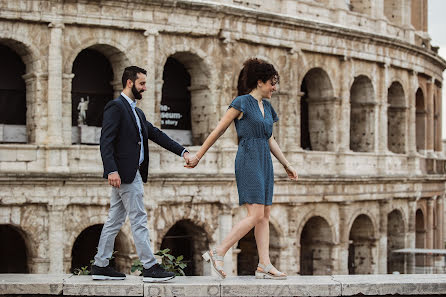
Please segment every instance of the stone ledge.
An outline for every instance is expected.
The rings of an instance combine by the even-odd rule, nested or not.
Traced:
[[[215,277],[207,276],[178,277],[167,283],[142,283],[142,277],[129,276],[123,281],[93,281],[90,276],[31,274],[0,274],[0,295],[11,296],[39,295],[92,296],[164,296],[168,297],[179,296],[203,297],[208,296],[309,296],[342,296],[365,295],[381,296],[400,295],[446,295],[446,274],[416,275],[345,275],[323,276],[291,276],[286,280],[277,281],[273,280],[258,280],[251,276],[236,276],[221,280]]]

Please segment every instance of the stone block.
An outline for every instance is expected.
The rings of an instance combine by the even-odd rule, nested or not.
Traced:
[[[62,294],[63,286],[64,279],[68,278],[70,275],[61,274],[57,275],[43,274],[24,274],[20,275],[16,274],[0,274],[0,295],[36,295],[40,294],[49,295],[58,295]]]
[[[127,276],[125,280],[121,281],[93,281],[91,276],[78,276],[74,275],[64,281],[63,295],[78,296],[143,296],[143,285],[142,278],[137,276]]]
[[[99,127],[87,126],[83,125],[79,127],[80,133],[80,142],[83,144],[99,144],[101,128]]]
[[[0,142],[7,143],[26,143],[27,141],[27,135],[26,126],[24,125],[6,125],[2,124],[0,127],[1,132],[0,133]]]
[[[9,148],[2,148],[0,152],[0,161],[10,162],[12,161],[16,161],[17,159],[17,152],[15,148],[11,148],[7,147]]]
[[[220,282],[217,277],[195,276],[189,276],[185,277],[177,277],[169,282],[163,283],[144,283],[144,297],[152,297],[163,296],[167,297],[180,296],[189,297],[220,296]]]
[[[17,150],[17,161],[35,161],[37,158],[36,148],[34,149],[21,149]]]
[[[342,284],[342,294],[347,296],[358,295],[423,295],[446,294],[446,275],[442,274],[431,274],[421,275],[408,274],[404,275],[349,275],[333,276],[333,280]]]
[[[284,280],[275,280],[257,279],[253,276],[240,276],[236,277],[229,277],[221,283],[221,296],[304,296],[341,296],[341,286],[339,282],[333,281],[330,276],[291,276]]]

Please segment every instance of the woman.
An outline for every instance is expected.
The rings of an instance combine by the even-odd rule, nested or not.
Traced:
[[[233,121],[235,122],[239,143],[235,164],[236,179],[240,205],[246,205],[248,216],[235,225],[220,245],[205,253],[202,257],[207,261],[211,261],[213,268],[221,278],[226,278],[223,268],[223,257],[230,248],[254,227],[259,257],[259,263],[255,274],[257,278],[286,279],[287,275],[279,271],[271,264],[269,256],[269,219],[272,201],[274,181],[273,165],[271,158],[271,152],[284,167],[290,179],[297,180],[297,173],[286,159],[280,149],[272,134],[273,123],[279,120],[269,101],[264,100],[264,98],[271,99],[272,94],[276,89],[276,85],[279,81],[279,75],[272,65],[262,60],[253,58],[245,62],[237,86],[239,96],[234,99],[223,117],[217,126],[207,138],[196,154],[188,160],[186,168],[194,168],[206,152],[226,130]]]

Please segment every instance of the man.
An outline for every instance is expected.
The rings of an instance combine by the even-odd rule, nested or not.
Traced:
[[[150,247],[149,232],[147,226],[147,216],[143,199],[143,183],[147,182],[149,157],[148,146],[148,138],[171,152],[183,157],[187,162],[189,154],[186,149],[148,122],[142,110],[136,107],[136,100],[142,99],[142,94],[146,89],[146,70],[135,66],[125,68],[122,78],[123,90],[120,96],[107,104],[104,109],[103,122],[100,141],[100,148],[104,169],[104,176],[112,187],[112,191],[108,218],[102,230],[94,263],[91,273],[94,280],[115,279],[125,279],[125,274],[116,271],[108,264],[113,252],[115,238],[124,222],[128,213],[130,219],[133,236],[138,255],[143,265],[143,281],[147,282],[164,281],[174,278],[174,273],[165,271],[157,262]]]

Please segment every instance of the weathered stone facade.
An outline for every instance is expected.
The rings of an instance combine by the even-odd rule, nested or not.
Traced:
[[[413,272],[415,266],[431,265],[435,259],[406,258],[407,268],[403,259],[389,253],[394,249],[406,247],[442,248],[444,244],[444,225],[445,165],[441,136],[442,73],[446,64],[431,46],[426,31],[426,0],[367,0],[179,1],[140,0],[136,1],[25,1],[4,1],[0,2],[0,45],[13,51],[27,68],[22,77],[26,86],[26,124],[0,126],[5,131],[26,126],[26,143],[9,143],[0,136],[0,208],[0,234],[19,234],[18,239],[2,238],[2,242],[14,241],[14,249],[0,254],[4,262],[24,245],[26,271],[34,273],[62,273],[74,268],[75,254],[95,253],[87,244],[91,228],[104,223],[108,208],[110,188],[101,177],[102,167],[98,146],[79,144],[72,126],[74,66],[81,52],[88,50],[100,53],[111,66],[113,95],[118,95],[121,89],[120,77],[124,67],[133,64],[149,69],[147,91],[139,104],[150,121],[159,127],[164,65],[168,58],[174,58],[185,67],[190,76],[191,123],[193,145],[189,149],[195,151],[219,120],[236,94],[236,85],[243,61],[252,56],[260,57],[274,64],[281,77],[279,90],[271,101],[280,118],[273,132],[289,161],[298,169],[300,180],[296,183],[289,181],[279,163],[275,163],[276,184],[271,217],[271,257],[278,268],[291,274],[325,274]],[[190,246],[190,274],[210,274],[209,267],[202,265],[200,254],[208,246],[220,241],[233,225],[247,213],[239,207],[233,167],[237,146],[235,130],[232,126],[207,154],[195,170],[185,170],[180,159],[154,145],[150,147],[150,178],[144,189],[153,246],[158,250],[165,241],[183,237]],[[255,256],[252,240],[246,240],[227,254],[226,271],[249,270]],[[136,255],[130,228],[126,223],[116,241],[116,265],[127,272]]]

